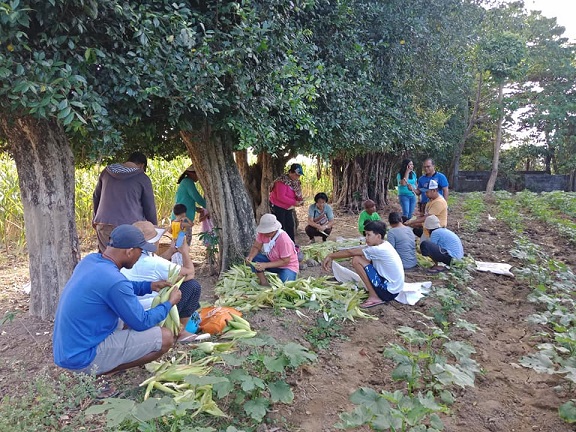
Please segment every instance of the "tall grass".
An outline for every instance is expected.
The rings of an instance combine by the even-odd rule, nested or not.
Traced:
[[[0,243],[3,248],[21,251],[25,243],[25,233],[23,223],[24,218],[17,173],[15,162],[6,155],[0,155]],[[160,224],[167,225],[173,207],[178,177],[190,163],[189,157],[181,157],[169,162],[159,159],[149,161],[147,174],[150,176],[154,189],[158,215]],[[75,211],[77,228],[80,239],[96,238],[92,228],[93,209],[92,195],[98,180],[99,175],[104,166],[97,165],[89,168],[80,168],[75,171]]]
[[[25,244],[25,233],[23,223],[24,218],[16,167],[14,161],[6,155],[0,155],[0,244],[7,249],[15,249],[21,251]],[[167,226],[174,203],[174,198],[177,187],[177,180],[180,175],[190,163],[189,158],[184,156],[168,162],[162,159],[149,160],[147,173],[151,179],[154,189],[157,209],[160,225]],[[75,173],[75,196],[76,206],[75,211],[78,234],[81,240],[95,238],[92,226],[93,210],[92,195],[98,180],[99,175],[104,166],[97,165],[89,168],[78,168]],[[312,163],[304,164],[305,176],[301,177],[303,192],[306,199],[311,202],[315,194],[319,192],[325,192],[330,196],[332,189],[332,184],[329,167],[325,166],[320,179],[316,178],[316,165]]]
[[[6,249],[9,245],[21,249],[24,244],[23,208],[20,196],[20,191],[18,182],[18,178],[14,161],[7,156],[0,154],[0,242]]]
[[[312,203],[315,195],[320,192],[323,192],[327,194],[331,203],[332,199],[332,180],[329,166],[325,164],[322,166],[320,179],[317,178],[317,167],[315,163],[303,161],[305,162],[300,162],[303,167],[304,173],[305,175],[300,177],[300,182],[301,180],[303,194],[306,201]]]

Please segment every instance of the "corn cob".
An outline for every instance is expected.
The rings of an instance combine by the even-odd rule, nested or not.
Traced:
[[[233,351],[233,348],[236,342],[232,341],[231,342],[221,343],[207,342],[203,342],[196,345],[196,348],[202,351],[207,354],[211,354],[214,352],[221,353],[225,353]]]
[[[247,330],[241,329],[236,329],[232,330],[229,330],[223,333],[220,337],[226,339],[236,339],[251,338],[255,337],[257,333],[254,331]]]
[[[152,306],[153,308],[169,300],[171,294],[173,289],[178,289],[184,280],[184,276],[174,283],[174,280],[179,274],[177,267],[170,266],[168,281],[173,284],[169,287],[166,287],[159,291],[158,295],[153,299]],[[180,332],[181,327],[179,314],[176,305],[173,305],[165,319],[159,323],[160,326],[168,328],[176,337]]]

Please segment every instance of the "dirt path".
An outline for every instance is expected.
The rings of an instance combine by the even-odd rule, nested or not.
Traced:
[[[519,279],[475,272],[467,287],[478,295],[473,295],[463,289],[461,297],[468,309],[461,317],[482,329],[474,334],[463,331],[452,331],[453,339],[469,341],[477,351],[474,357],[481,365],[484,374],[478,376],[475,387],[455,391],[456,402],[452,407],[450,416],[441,416],[447,431],[459,432],[512,431],[572,431],[573,427],[560,420],[556,409],[571,397],[556,386],[560,383],[556,377],[537,374],[518,365],[520,357],[535,350],[534,346],[542,341],[534,337],[538,329],[528,324],[525,318],[537,310],[537,305],[527,301],[530,288]],[[293,405],[278,407],[273,416],[282,420],[275,431],[334,432],[339,413],[352,411],[349,395],[360,387],[370,387],[376,390],[402,388],[402,384],[392,381],[390,374],[394,365],[381,354],[390,342],[400,342],[395,331],[400,326],[422,327],[423,318],[417,312],[430,315],[437,303],[430,297],[411,307],[396,302],[371,310],[378,320],[365,320],[346,324],[342,331],[343,339],[334,339],[329,349],[319,352],[319,361],[290,378],[296,396]],[[15,321],[0,327],[0,392],[4,394],[22,394],[27,382],[20,380],[23,372],[29,377],[47,373],[55,377],[60,371],[51,363],[51,324],[40,322],[21,313]],[[498,220],[489,221],[487,215],[482,215],[479,230],[474,232],[465,231],[461,198],[450,208],[449,227],[462,237],[466,253],[478,260],[491,261],[504,261],[516,266],[521,263],[510,256],[514,237],[509,228]],[[4,288],[0,298],[0,311],[27,310],[27,296],[19,290],[27,280],[27,268],[20,258],[0,255],[0,270]],[[293,340],[309,346],[303,335],[314,323],[289,312],[279,315],[266,309],[248,317],[256,329],[263,328],[279,340]],[[544,246],[550,255],[569,264],[574,271],[576,256],[561,236],[541,224],[525,220],[525,234],[533,242]],[[354,215],[340,215],[333,236],[351,237],[356,236]],[[210,276],[208,266],[198,265],[198,272],[203,288],[203,300],[212,302],[215,278]],[[444,283],[440,278],[423,273],[407,274],[407,281],[433,280],[436,289]],[[122,383],[135,386],[142,378],[142,373],[137,369],[124,375]],[[306,216],[301,210],[298,243],[307,244],[303,231]],[[303,270],[302,276],[317,276],[324,274],[317,266]],[[193,259],[200,264],[204,258],[199,251]],[[485,213],[496,214],[495,208],[489,206]],[[379,212],[386,216],[395,207]],[[265,425],[259,431],[267,431]]]

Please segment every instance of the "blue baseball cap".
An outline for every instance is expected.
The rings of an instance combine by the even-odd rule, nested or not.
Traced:
[[[139,248],[151,252],[155,252],[157,248],[155,244],[147,242],[142,231],[133,225],[125,224],[117,227],[111,232],[110,239],[107,245],[119,249]]]

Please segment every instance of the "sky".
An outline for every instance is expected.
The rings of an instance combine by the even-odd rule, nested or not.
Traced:
[[[524,0],[526,10],[540,10],[545,17],[556,17],[558,24],[566,28],[564,35],[576,43],[576,0]]]

